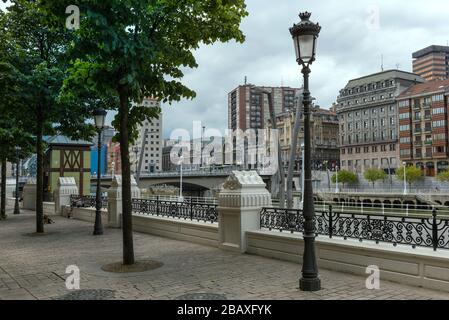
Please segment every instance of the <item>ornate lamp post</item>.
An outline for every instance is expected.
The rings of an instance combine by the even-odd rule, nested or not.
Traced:
[[[179,202],[183,202],[184,201],[183,192],[183,165],[184,157],[182,154],[179,159],[180,169],[180,185],[179,198]]]
[[[19,199],[19,172],[20,154],[21,148],[17,146],[15,149],[17,158],[16,167],[16,182],[15,199],[15,203],[14,210],[13,214],[20,214]]]
[[[317,38],[321,29],[320,25],[314,23],[309,20],[311,13],[305,12],[300,14],[301,21],[293,26],[290,30],[294,43],[297,61],[302,68],[302,72],[304,79],[304,91],[303,95],[304,111],[304,156],[305,168],[304,177],[305,181],[304,188],[304,201],[303,205],[304,225],[304,249],[302,271],[302,276],[299,282],[301,291],[317,291],[321,289],[321,282],[318,276],[318,269],[316,261],[315,248],[315,232],[314,219],[315,215],[314,208],[312,178],[310,163],[311,157],[310,115],[311,97],[309,89],[309,82],[310,66],[315,59]]]
[[[103,108],[99,108],[94,111],[93,117],[94,115],[95,126],[97,130],[98,134],[98,144],[97,148],[98,148],[97,174],[96,197],[96,210],[94,230],[93,235],[103,235],[103,228],[101,218],[102,201],[101,196],[101,140],[101,136],[103,128],[104,128],[105,120],[107,113]]]

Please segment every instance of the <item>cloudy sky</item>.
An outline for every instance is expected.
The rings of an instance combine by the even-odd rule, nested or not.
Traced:
[[[247,38],[244,44],[229,43],[203,47],[195,53],[200,68],[185,71],[184,82],[197,92],[197,99],[163,106],[164,137],[169,137],[171,131],[176,128],[192,129],[192,121],[202,121],[206,127],[222,130],[227,127],[227,93],[244,82],[245,75],[249,82],[258,85],[281,86],[301,86],[302,82],[300,71],[295,61],[291,37],[288,30],[294,22],[299,22],[298,12],[307,10],[312,12],[312,20],[323,25],[319,40],[317,60],[312,67],[311,82],[311,90],[319,105],[328,109],[335,100],[340,89],[345,86],[349,79],[380,71],[382,53],[384,57],[384,69],[393,69],[398,68],[411,72],[412,52],[433,44],[446,45],[449,39],[449,24],[446,19],[449,11],[449,2],[445,0],[394,0],[363,1],[347,0],[247,0],[249,15],[244,21],[241,27]]]

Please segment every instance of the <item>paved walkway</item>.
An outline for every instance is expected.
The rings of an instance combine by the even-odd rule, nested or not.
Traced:
[[[449,293],[434,291],[381,281],[381,289],[372,291],[365,289],[365,278],[357,276],[324,270],[320,270],[323,287],[322,291],[315,293],[305,293],[298,290],[298,279],[301,265],[250,255],[241,255],[222,251],[216,248],[137,233],[134,238],[136,259],[153,259],[164,263],[163,267],[143,273],[135,274],[112,274],[104,272],[100,269],[101,265],[122,260],[121,230],[106,229],[103,236],[95,237],[91,235],[93,224],[57,217],[53,218],[56,223],[45,227],[49,234],[45,236],[30,236],[35,229],[35,213],[23,211],[21,215],[14,217],[10,211],[7,221],[0,221],[0,299],[61,299],[64,295],[75,292],[67,290],[65,285],[66,267],[70,265],[77,265],[81,272],[81,291],[76,292],[79,298],[87,298],[89,293],[97,298],[134,299],[175,299],[185,294],[198,293],[210,293],[223,295],[228,299],[428,299],[449,299]],[[102,289],[103,291],[86,291],[86,289]]]

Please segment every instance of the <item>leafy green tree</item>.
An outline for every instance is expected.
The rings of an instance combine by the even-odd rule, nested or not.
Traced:
[[[438,180],[442,182],[449,182],[449,171],[445,171],[440,173],[439,173],[437,177]]]
[[[137,134],[136,127],[144,121],[158,116],[158,111],[140,105],[144,97],[153,97],[164,102],[178,101],[183,98],[194,98],[196,93],[181,83],[183,76],[182,68],[196,68],[197,64],[193,52],[202,44],[208,45],[218,41],[226,42],[233,40],[244,42],[244,37],[239,28],[242,18],[247,15],[244,0],[112,0],[104,1],[80,0],[77,3],[81,14],[80,28],[76,30],[72,50],[75,60],[71,70],[73,75],[97,92],[108,93],[119,98],[119,104],[110,108],[119,111],[112,124],[118,131],[117,137],[121,150],[123,210],[123,265],[134,264],[132,228],[132,215],[129,146]],[[44,0],[48,11],[60,14],[60,24],[66,24],[65,8],[74,2],[70,0]]]
[[[423,173],[422,169],[415,166],[407,166],[405,169],[405,174],[407,183],[411,186],[413,184],[423,179]],[[404,181],[404,165],[396,170],[396,176],[399,181]]]
[[[36,223],[36,233],[44,233],[43,208],[43,161],[44,147],[43,136],[54,134],[58,132],[69,135],[73,138],[85,137],[92,132],[91,127],[84,122],[88,115],[88,107],[83,102],[68,105],[61,103],[59,97],[66,74],[68,63],[66,53],[67,45],[70,44],[71,36],[67,29],[61,24],[50,11],[45,11],[41,0],[11,0],[0,33],[7,35],[9,47],[13,48],[10,61],[16,71],[15,84],[17,88],[15,99],[17,103],[15,107],[16,115],[24,124],[26,131],[34,136],[36,142],[35,149],[37,162]]]
[[[358,183],[358,176],[354,173],[350,171],[346,170],[342,170],[340,171],[339,171],[332,176],[332,182],[335,183],[337,182],[337,175],[338,177],[338,182],[342,184],[344,186],[343,187],[347,184],[354,185]]]
[[[384,181],[387,176],[384,170],[380,169],[372,168],[368,168],[364,173],[364,178],[368,181],[372,183],[374,190],[375,184],[378,181]]]

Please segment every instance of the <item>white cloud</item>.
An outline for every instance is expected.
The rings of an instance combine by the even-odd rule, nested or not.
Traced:
[[[330,0],[313,1],[309,0],[247,0],[249,15],[242,24],[242,28],[247,38],[243,45],[233,43],[202,47],[196,54],[200,68],[186,71],[185,83],[197,91],[198,97],[193,101],[185,101],[164,107],[164,131],[166,136],[173,128],[182,127],[189,129],[193,120],[202,120],[207,127],[213,127],[223,130],[227,127],[227,93],[242,83],[246,74],[251,84],[280,86],[282,79],[285,86],[301,86],[302,77],[295,61],[291,38],[288,29],[295,22],[299,22],[298,12],[307,10],[313,13],[311,19],[322,26],[318,47],[318,58],[312,67],[311,82],[311,90],[319,105],[327,109],[335,100],[340,89],[352,78],[361,76],[381,70],[381,55],[384,55],[384,69],[395,69],[398,63],[400,69],[411,72],[412,52],[432,44],[446,45],[448,39],[449,29],[445,16],[449,8],[449,2],[442,0],[423,1],[415,0],[376,1]],[[378,28],[372,26],[372,9],[377,9],[379,13]]]

